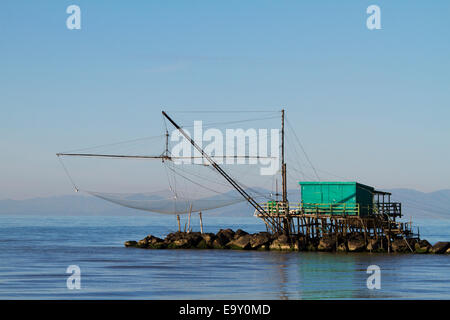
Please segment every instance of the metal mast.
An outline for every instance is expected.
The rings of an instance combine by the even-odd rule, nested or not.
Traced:
[[[285,128],[284,124],[285,116],[285,111],[283,108],[281,111],[281,146],[282,178],[282,206],[284,215],[283,222],[283,233],[289,236],[290,232],[290,227],[289,208],[287,196],[287,177],[286,173],[285,152],[285,144],[284,146],[285,139]]]
[[[285,111],[283,108],[281,112],[282,113],[281,120],[282,121],[281,128],[281,150],[282,170],[282,197],[283,205],[287,206],[287,191],[286,172],[286,168],[284,150],[284,139],[285,141],[284,132],[284,123]]]

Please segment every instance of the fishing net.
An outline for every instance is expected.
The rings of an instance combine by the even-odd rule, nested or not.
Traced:
[[[158,135],[65,152],[58,157],[75,189],[122,206],[162,214],[180,214],[210,210],[229,206],[246,200],[174,127],[162,120],[165,125]],[[200,142],[201,148],[217,162],[223,170],[243,188],[248,194],[259,202],[281,199],[280,138],[270,130],[281,128],[280,112],[266,112],[248,115],[237,112],[214,113],[170,112],[171,115],[193,139]],[[288,187],[291,201],[300,201],[298,181],[307,177],[318,179],[317,173],[301,144],[293,145],[298,139],[287,125],[286,133],[286,160],[288,167]],[[256,139],[245,135],[243,140],[233,139],[234,143],[230,148],[227,133],[239,130],[247,134],[256,133]],[[217,139],[223,134],[223,141],[213,144]]]
[[[172,196],[155,199],[154,195],[144,194],[128,194],[106,193],[92,192],[88,191],[88,193],[99,198],[127,207],[146,211],[164,214],[183,214],[191,212],[199,212],[223,207],[245,201],[241,196],[219,195],[206,198],[194,199]]]

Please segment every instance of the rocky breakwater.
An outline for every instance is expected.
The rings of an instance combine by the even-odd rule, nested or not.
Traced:
[[[273,235],[266,232],[262,232],[251,234],[239,229],[236,231],[229,229],[221,229],[218,233],[182,232],[170,233],[163,239],[150,235],[139,241],[126,241],[124,246],[149,249],[221,249],[244,250],[266,250],[289,251],[311,251],[334,252],[380,252],[407,253],[415,253],[422,254],[426,253],[443,254],[450,254],[450,242],[439,242],[432,246],[427,240],[407,239],[395,239],[390,243],[384,238],[371,238],[365,239],[363,235],[356,233],[345,236],[340,235],[336,237],[332,235],[318,239],[312,240],[301,236],[290,238],[285,235]]]

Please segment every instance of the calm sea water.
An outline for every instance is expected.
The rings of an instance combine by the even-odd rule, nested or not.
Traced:
[[[438,255],[353,254],[237,251],[223,250],[146,250],[123,247],[123,241],[141,239],[148,234],[162,236],[176,229],[176,218],[156,215],[116,217],[66,217],[0,216],[0,299],[450,299],[450,256]],[[240,227],[251,232],[264,230],[264,226],[254,218],[217,218],[204,215],[205,230],[215,232],[220,228],[230,227],[236,229]],[[421,236],[433,243],[439,240],[450,240],[450,220],[441,220],[435,222],[419,221]],[[370,290],[366,288],[367,266],[376,264],[381,268],[381,290]],[[66,284],[67,277],[66,270],[69,265],[78,265],[81,270],[81,290],[68,290]],[[197,228],[198,221],[194,218],[192,223]]]

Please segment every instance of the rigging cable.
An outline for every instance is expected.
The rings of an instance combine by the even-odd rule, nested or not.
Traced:
[[[65,165],[64,164],[64,163],[60,157],[59,155],[58,158],[58,159],[62,166],[66,174],[70,181],[76,192],[79,192],[79,190],[77,186],[69,173],[69,172]]]
[[[309,158],[303,146],[300,141],[300,140],[295,132],[288,119],[286,119],[286,121],[288,125],[291,129],[296,139],[302,150],[305,155],[306,158],[314,172],[318,180],[320,181],[320,179],[319,175],[318,175],[316,170]]]
[[[168,169],[172,171],[176,174],[191,182],[200,187],[213,192],[218,194],[222,194],[222,193],[204,186],[199,183],[196,182],[178,172],[177,172],[172,168],[168,166],[167,167]]]

